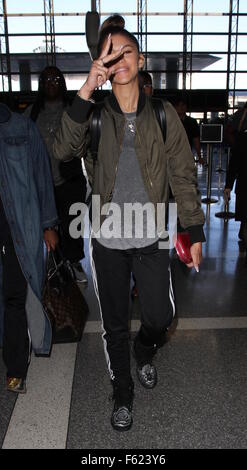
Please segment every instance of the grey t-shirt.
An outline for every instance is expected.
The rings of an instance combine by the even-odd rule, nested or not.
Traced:
[[[134,147],[134,140],[136,132],[136,113],[125,113],[126,123],[124,138],[117,171],[112,200],[105,220],[102,224],[100,238],[98,238],[99,232],[97,234],[98,241],[107,248],[123,250],[148,246],[158,240],[158,237],[155,228],[155,221],[153,205],[150,202],[149,197],[146,191]],[[114,232],[114,237],[108,238],[107,235]],[[132,209],[132,205],[137,203],[134,212]],[[142,207],[149,203],[145,211]],[[116,203],[118,206],[113,207]]]

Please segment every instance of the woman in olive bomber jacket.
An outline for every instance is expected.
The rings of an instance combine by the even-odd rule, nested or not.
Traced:
[[[170,103],[164,102],[167,125],[167,134],[165,143],[150,100],[139,92],[138,81],[138,71],[145,61],[135,37],[124,29],[118,15],[107,20],[106,28],[102,28],[98,48],[98,59],[93,61],[87,80],[79,91],[69,111],[64,113],[61,126],[56,135],[54,146],[54,156],[62,161],[75,156],[84,159],[93,195],[100,198],[100,223],[96,224],[92,209],[92,224],[94,236],[91,243],[91,258],[94,283],[102,317],[103,335],[106,359],[113,387],[114,406],[111,419],[114,430],[123,431],[130,429],[133,421],[132,410],[134,382],[131,376],[130,363],[128,323],[128,308],[131,272],[135,275],[138,289],[141,309],[141,325],[134,341],[133,352],[137,362],[137,377],[145,388],[151,389],[157,384],[157,372],[153,358],[174,315],[174,303],[169,264],[169,249],[159,249],[159,236],[165,229],[165,220],[157,216],[157,204],[168,203],[168,188],[170,184],[177,205],[180,224],[190,233],[192,262],[187,267],[198,270],[202,259],[202,249],[204,216],[201,206],[194,161],[184,129],[176,112]],[[125,203],[153,204],[156,224],[155,236],[149,239],[146,233],[141,238],[132,234],[127,237],[121,227],[117,237],[109,238],[98,229],[109,228],[110,213],[117,204],[122,210]],[[90,150],[90,115],[94,105],[91,99],[94,89],[104,84],[111,78],[113,94],[105,99],[101,114],[101,132],[97,160],[93,160]],[[148,222],[143,219],[143,227]]]

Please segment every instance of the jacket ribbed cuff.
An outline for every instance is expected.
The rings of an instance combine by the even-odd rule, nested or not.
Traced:
[[[88,120],[88,116],[93,106],[93,102],[84,100],[77,95],[76,96],[68,112],[69,117],[74,121],[78,123],[82,123]]]
[[[191,226],[186,228],[186,231],[189,233],[191,244],[198,242],[204,242],[206,241],[202,225],[194,225],[196,226]]]

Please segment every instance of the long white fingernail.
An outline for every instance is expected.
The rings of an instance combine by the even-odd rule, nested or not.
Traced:
[[[195,269],[198,274],[199,272],[199,267],[197,266],[195,266]]]

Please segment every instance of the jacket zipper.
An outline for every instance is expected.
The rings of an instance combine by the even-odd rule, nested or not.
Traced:
[[[154,196],[153,186],[153,183],[150,177],[150,174],[149,174],[147,162],[145,162],[145,166],[149,182],[151,189],[153,193]],[[136,128],[136,133],[138,137],[140,145],[141,147],[141,141],[140,136],[138,132],[137,125]]]
[[[145,164],[146,172],[147,174],[151,190],[153,194],[154,200],[155,201],[157,201],[158,200],[154,192],[153,183],[150,176],[148,169],[148,166],[146,161]],[[157,225],[157,219],[156,221],[157,215],[157,206],[155,202],[155,222]],[[140,145],[141,147],[141,141],[140,136],[138,132],[137,125],[136,128],[136,133],[138,137]]]
[[[117,172],[118,168],[119,160],[118,158],[118,163],[116,165],[115,170],[114,181],[110,192],[108,198],[108,202],[111,202],[113,195],[113,191],[115,184]],[[119,148],[119,159],[121,154],[123,145],[123,139],[126,127],[126,125],[127,121],[125,117],[125,123],[121,140]]]

